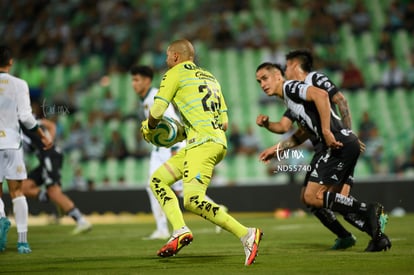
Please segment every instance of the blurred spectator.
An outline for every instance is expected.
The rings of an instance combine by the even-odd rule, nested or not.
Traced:
[[[128,154],[126,143],[123,138],[120,134],[119,132],[115,130],[111,132],[111,137],[107,142],[105,146],[105,151],[104,155],[106,159],[111,158],[122,160],[129,155]]]
[[[285,55],[287,51],[285,45],[281,44],[277,41],[275,41],[271,43],[270,44],[264,56],[262,61],[265,62],[269,62],[283,64],[285,63]]]
[[[64,152],[70,152],[74,150],[83,150],[83,147],[85,143],[87,136],[87,132],[82,126],[81,122],[77,119],[71,126],[67,137],[63,145],[63,148]]]
[[[94,180],[90,179],[88,179],[87,182],[88,191],[95,191],[95,184]]]
[[[404,12],[403,21],[404,26],[407,31],[412,32],[414,31],[414,1],[407,1],[406,7]]]
[[[131,155],[136,158],[140,159],[141,158],[148,157],[150,154],[152,145],[149,144],[143,139],[142,134],[139,127],[138,126],[135,130],[135,141],[134,148],[130,151],[130,155]]]
[[[320,64],[319,66],[321,70],[327,70],[335,72],[335,71],[339,71],[343,68],[342,67],[340,62],[338,62],[338,57],[341,53],[340,52],[341,49],[335,45],[329,45],[325,46],[325,52],[324,54],[319,56],[317,60],[319,59]]]
[[[102,118],[106,121],[113,119],[116,119],[120,117],[119,108],[117,101],[113,96],[111,90],[110,91],[109,89],[105,91],[104,97],[100,105]]]
[[[395,57],[392,57],[388,62],[381,79],[381,84],[380,86],[387,89],[388,91],[392,91],[393,89],[403,87],[405,84],[405,74],[401,67],[399,65]]]
[[[50,68],[54,68],[60,61],[60,54],[61,54],[57,43],[55,43],[51,40],[49,40],[43,51],[43,56],[44,56],[43,60],[43,64],[47,66],[46,67]]]
[[[304,27],[300,20],[296,18],[292,20],[291,25],[289,29],[286,34],[287,45],[292,48],[300,48],[303,46],[303,42],[305,38]],[[282,64],[285,62],[281,63]]]
[[[125,188],[127,187],[127,183],[124,177],[123,176],[119,176],[121,177],[118,177],[117,183],[117,187],[123,189],[121,188]]]
[[[405,160],[399,168],[397,172],[404,172],[408,170],[413,170],[414,172],[414,139],[413,139],[411,144],[411,148],[409,150]]]
[[[240,153],[248,155],[253,155],[257,153],[260,149],[260,140],[256,134],[255,133],[253,127],[249,125],[246,129],[245,133],[242,135],[241,140],[241,145],[239,151]]]
[[[393,33],[397,31],[403,27],[404,13],[404,8],[401,4],[399,0],[393,0],[389,5],[389,7],[386,13],[386,22],[384,28],[384,30],[388,32]]]
[[[359,69],[350,58],[346,63],[346,65],[343,71],[342,72],[342,79],[341,88],[348,90],[353,92],[364,87],[364,79],[362,73]]]
[[[360,1],[356,1],[354,9],[351,13],[350,20],[352,30],[355,35],[359,35],[371,29],[371,19],[364,2]]]
[[[269,35],[268,26],[264,24],[262,20],[256,18],[253,23],[253,26],[250,27],[251,39],[251,45],[252,47],[257,49],[265,47],[268,47],[271,43],[270,37]]]
[[[155,72],[159,73],[163,73],[164,69],[165,71],[167,67],[166,64],[166,55],[164,46],[162,42],[163,41],[159,41],[156,47],[152,53],[153,64],[153,68]]]
[[[214,42],[213,47],[221,49],[226,48],[232,46],[234,46],[235,41],[235,37],[234,37],[229,24],[226,20],[224,16],[225,15],[221,15],[220,19],[219,19],[217,31],[215,31],[214,36]]]
[[[308,41],[312,41],[312,43],[320,44],[325,45],[332,45],[337,43],[338,37],[337,35],[338,31],[337,26],[333,17],[326,12],[324,4],[320,1],[311,1],[312,4],[311,9],[311,13],[308,20],[305,24],[305,33],[308,37],[305,39]]]
[[[84,148],[82,152],[82,160],[102,160],[104,156],[105,148],[105,144],[100,135],[96,134],[89,134],[85,141]]]
[[[133,49],[130,41],[126,40],[122,42],[121,43],[116,52],[115,57],[116,62],[116,66],[119,72],[124,73],[128,72],[129,70],[136,61],[137,59],[137,52]]]
[[[241,134],[238,126],[236,123],[232,123],[230,128],[229,145],[230,145],[229,156],[233,156],[239,153],[240,152],[242,135]]]
[[[380,62],[386,62],[394,55],[393,46],[391,39],[391,35],[387,32],[386,31],[382,31],[380,35],[380,39],[378,44],[377,59]]]
[[[364,111],[362,115],[362,117],[361,121],[359,125],[358,134],[359,139],[363,142],[366,143],[368,140],[372,129],[377,127],[375,122],[372,120],[371,119],[368,112],[366,111]]]
[[[253,35],[249,26],[246,22],[243,22],[239,25],[238,26],[236,40],[237,48],[240,49],[246,48],[253,47],[254,40]]]
[[[405,77],[406,87],[410,89],[414,88],[414,52],[411,52],[410,55],[410,61],[409,66],[405,73]]]
[[[78,191],[86,191],[88,190],[88,186],[87,181],[83,175],[82,169],[80,167],[76,167],[74,173],[74,175],[72,181],[72,189]]]
[[[63,48],[62,55],[61,63],[65,66],[67,67],[79,64],[79,50],[74,40],[69,40],[71,41],[67,41]]]
[[[326,8],[328,14],[332,16],[334,18],[336,25],[340,25],[344,23],[349,22],[349,18],[351,14],[352,10],[352,5],[349,1],[345,0],[332,0],[334,1],[329,1]]]

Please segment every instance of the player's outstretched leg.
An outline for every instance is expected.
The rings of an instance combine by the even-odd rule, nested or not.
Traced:
[[[260,243],[263,233],[261,229],[255,228],[248,228],[248,232],[247,235],[241,238],[241,241],[243,245],[246,257],[245,260],[245,265],[248,266],[254,263],[255,259],[258,254],[259,243]]]
[[[157,253],[158,256],[163,257],[168,257],[176,255],[183,247],[188,245],[192,242],[193,238],[193,236],[191,232],[187,226],[185,226],[180,229],[175,231],[174,231],[172,236],[169,240]]]

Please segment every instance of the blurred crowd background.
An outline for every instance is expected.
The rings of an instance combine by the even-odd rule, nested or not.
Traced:
[[[151,147],[142,140],[139,130],[140,123],[143,117],[139,99],[132,90],[129,69],[133,64],[151,65],[156,73],[153,85],[157,87],[165,70],[165,47],[174,39],[185,38],[193,42],[196,48],[197,63],[209,70],[220,80],[229,108],[229,155],[216,170],[213,185],[241,184],[284,184],[302,181],[304,171],[274,173],[277,163],[266,166],[257,161],[257,153],[284,137],[269,133],[255,125],[256,116],[261,113],[270,115],[275,122],[284,112],[283,104],[275,99],[268,99],[261,91],[255,80],[255,68],[263,61],[285,63],[284,55],[292,49],[307,48],[313,51],[316,69],[327,74],[347,97],[352,113],[353,129],[367,145],[367,150],[360,158],[355,174],[357,180],[377,180],[395,178],[414,178],[414,2],[407,0],[328,0],[318,1],[304,0],[288,1],[266,0],[121,0],[84,1],[78,0],[17,0],[0,2],[2,13],[0,28],[2,42],[13,48],[16,59],[12,73],[28,81],[34,110],[38,116],[54,120],[58,127],[57,143],[66,154],[63,175],[63,187],[80,189],[129,188],[143,188],[148,177],[148,160]],[[303,156],[285,160],[290,164],[307,164],[313,151],[307,143],[298,149],[303,151]],[[28,156],[29,169],[37,164],[34,156]]]

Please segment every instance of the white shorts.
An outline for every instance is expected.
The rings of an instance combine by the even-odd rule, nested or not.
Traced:
[[[0,181],[3,181],[3,179],[18,180],[23,180],[27,178],[27,173],[24,161],[23,148],[21,147],[20,149],[16,149],[0,150]]]
[[[170,148],[160,147],[156,147],[158,148],[152,150],[150,159],[149,172],[149,176],[150,176],[165,162],[172,156],[171,154],[171,150]],[[182,180],[178,181],[172,185],[172,187],[175,191],[180,192],[184,189],[183,188]],[[174,145],[181,149],[185,146],[185,142],[181,142]]]

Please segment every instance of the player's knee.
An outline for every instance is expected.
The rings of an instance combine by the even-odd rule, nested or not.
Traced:
[[[184,194],[183,201],[183,205],[185,209],[194,213],[196,213],[206,207],[206,201],[204,198],[204,194],[200,193],[194,193],[188,194]]]
[[[317,194],[308,190],[305,190],[304,194],[303,192],[303,202],[307,205],[314,207],[319,207],[319,204],[317,202]]]

